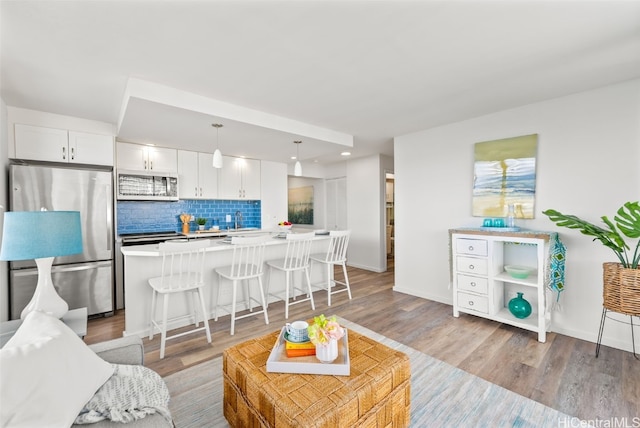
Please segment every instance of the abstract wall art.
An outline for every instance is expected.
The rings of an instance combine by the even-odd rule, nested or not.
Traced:
[[[476,143],[474,149],[474,175],[472,209],[472,215],[482,217],[506,217],[509,204],[515,205],[516,217],[529,219],[534,218],[536,180],[536,159],[538,134],[510,138]]]

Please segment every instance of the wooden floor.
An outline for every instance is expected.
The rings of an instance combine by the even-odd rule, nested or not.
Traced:
[[[315,291],[316,312],[307,303],[291,306],[289,320],[309,319],[322,313],[328,316],[335,314],[503,387],[570,415],[586,420],[607,420],[611,424],[598,426],[633,426],[640,414],[640,362],[630,353],[603,346],[596,360],[595,344],[553,333],[548,334],[546,343],[539,343],[535,333],[465,314],[454,319],[451,306],[392,291],[394,281],[393,264],[391,260],[389,270],[383,274],[352,268],[348,270],[353,296],[351,301],[344,292],[333,296],[331,308],[327,307],[326,293]],[[197,333],[167,342],[166,357],[159,360],[159,334],[150,341],[145,337],[145,364],[164,376],[221,355],[225,348],[250,338],[277,330],[285,323],[283,302],[269,305],[269,326],[260,315],[237,321],[235,336],[229,336],[229,316],[219,318],[218,322],[210,321],[213,343],[208,344],[203,333]],[[124,311],[118,311],[113,317],[90,320],[85,342],[94,343],[121,336],[124,329]],[[616,421],[623,421],[629,425],[612,425]],[[342,275],[336,269],[336,278]]]

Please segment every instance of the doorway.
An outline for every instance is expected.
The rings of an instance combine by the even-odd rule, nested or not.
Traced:
[[[386,238],[386,244],[387,266],[388,268],[393,265],[395,254],[395,223],[394,200],[394,194],[395,186],[393,173],[385,173],[385,216]]]

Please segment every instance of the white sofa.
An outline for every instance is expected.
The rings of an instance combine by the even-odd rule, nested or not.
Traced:
[[[104,427],[125,426],[134,428],[143,427],[173,427],[168,410],[168,392],[164,383],[155,372],[151,372],[157,386],[167,398],[160,411],[146,408],[139,412],[135,409],[126,415],[136,414],[131,422],[124,424],[107,420],[88,424],[74,425],[77,416],[106,382],[111,382],[110,386],[120,384],[114,382],[114,371],[119,372],[113,364],[128,365],[143,365],[144,355],[142,340],[137,337],[126,337],[88,346],[68,327],[59,320],[44,313],[35,312],[28,315],[15,334],[0,351],[0,427],[27,427],[31,426],[100,428]],[[141,413],[151,413],[139,419]],[[148,368],[138,370],[150,372]]]

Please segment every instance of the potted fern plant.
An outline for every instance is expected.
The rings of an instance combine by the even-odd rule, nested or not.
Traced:
[[[568,215],[552,209],[542,212],[559,226],[577,230],[586,235],[594,237],[594,241],[599,241],[614,252],[620,262],[612,263],[606,261],[603,265],[603,295],[605,308],[630,315],[640,315],[640,201],[624,203],[618,210],[612,221],[606,215],[601,218],[606,227],[602,227],[586,221],[574,215]],[[632,239],[629,244],[624,237]]]

